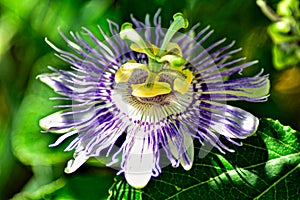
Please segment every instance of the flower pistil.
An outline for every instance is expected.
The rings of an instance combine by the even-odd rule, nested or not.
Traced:
[[[182,51],[178,44],[170,42],[175,33],[182,28],[187,28],[188,22],[181,13],[174,14],[174,20],[167,32],[162,44],[160,48],[156,46],[148,41],[144,41],[143,39],[136,30],[134,30],[131,23],[123,23],[120,34],[122,39],[131,41],[133,43],[129,46],[133,51],[147,55],[148,60],[147,64],[138,63],[132,60],[128,61],[120,67],[116,73],[115,78],[116,83],[124,82],[128,82],[133,73],[133,71],[137,69],[144,70],[147,72],[147,80],[143,83],[135,84],[131,84],[132,91],[132,95],[136,97],[156,97],[154,96],[169,94],[174,90],[179,92],[182,94],[186,93],[190,86],[193,79],[193,73],[188,69],[183,70],[183,66],[186,64],[186,60],[182,56]],[[173,82],[170,83],[165,81],[160,80],[162,74],[173,77]],[[173,88],[172,90],[171,84]]]

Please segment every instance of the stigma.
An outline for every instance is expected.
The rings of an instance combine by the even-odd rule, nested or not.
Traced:
[[[189,89],[193,79],[193,73],[189,69],[185,69],[186,60],[182,56],[182,51],[177,43],[170,42],[171,39],[178,30],[182,28],[186,28],[188,24],[187,20],[180,14],[174,14],[174,21],[170,26],[162,44],[161,47],[158,47],[148,41],[144,41],[144,40],[137,31],[133,29],[131,23],[124,23],[121,28],[120,37],[125,40],[129,40],[131,42],[130,49],[135,52],[144,54],[147,56],[148,60],[147,64],[142,63],[138,63],[134,60],[130,60],[123,64],[117,71],[115,75],[115,83],[124,83],[128,82],[132,79],[135,80],[137,75],[133,72],[136,70],[142,70],[147,73],[147,77],[143,83],[130,82],[132,91],[130,94],[138,98],[145,98],[156,97],[156,96],[169,94],[173,92],[178,92],[184,95]]]

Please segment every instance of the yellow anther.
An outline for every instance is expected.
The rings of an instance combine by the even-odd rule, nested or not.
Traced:
[[[130,78],[132,74],[135,69],[140,69],[148,71],[148,69],[147,65],[138,63],[135,63],[137,62],[133,60],[129,60],[128,62],[121,66],[118,70],[115,75],[115,79],[116,83],[125,82],[127,82]]]
[[[167,45],[167,47],[166,51],[170,54],[180,56],[178,57],[182,57],[182,52],[180,47],[177,43],[171,42]]]
[[[123,82],[127,82],[131,76],[132,73],[134,69],[124,69],[124,68],[123,64],[118,70],[115,75],[115,82],[118,83]]]
[[[130,49],[136,52],[141,53],[145,53],[144,49],[133,43],[133,44],[130,45]]]
[[[191,71],[187,69],[186,69],[181,72],[184,76],[186,78],[180,77],[178,76],[174,81],[174,87],[173,85],[174,90],[175,90],[181,93],[182,94],[186,93],[188,90],[190,86],[193,79],[193,75]]]
[[[147,83],[139,84],[132,84],[132,95],[136,97],[154,97],[158,95],[168,94],[171,93],[172,90],[169,83],[164,82],[155,82],[149,86]]]
[[[127,70],[132,69],[140,69],[148,71],[148,69],[147,65],[139,63],[136,63],[136,61],[133,62],[129,61],[128,62],[121,66],[125,67],[123,68]]]

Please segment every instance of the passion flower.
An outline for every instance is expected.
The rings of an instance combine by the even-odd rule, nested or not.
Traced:
[[[147,14],[145,24],[132,17],[132,23],[124,23],[120,28],[116,23],[109,21],[111,35],[107,34],[99,27],[105,41],[100,41],[88,29],[84,28],[86,38],[78,34],[71,33],[73,42],[61,33],[72,51],[59,49],[46,39],[47,43],[60,54],[56,55],[71,65],[71,70],[59,70],[49,67],[55,73],[39,75],[39,79],[51,87],[60,96],[55,99],[67,100],[72,103],[56,106],[64,109],[40,120],[40,126],[48,132],[54,132],[62,134],[52,146],[57,146],[66,139],[73,136],[73,140],[65,151],[75,150],[74,159],[69,161],[65,171],[69,174],[77,169],[91,157],[108,157],[112,161],[106,165],[119,166],[119,173],[123,172],[129,184],[137,188],[144,187],[149,181],[152,176],[157,176],[161,172],[163,156],[174,167],[181,165],[186,171],[192,167],[194,156],[194,142],[208,143],[222,151],[233,151],[221,142],[220,137],[224,138],[233,143],[239,145],[239,139],[244,139],[256,131],[259,121],[255,116],[239,108],[227,105],[227,101],[243,100],[254,102],[260,102],[268,100],[269,84],[268,76],[261,73],[252,77],[243,77],[231,80],[230,76],[258,62],[256,61],[241,63],[244,58],[228,59],[241,49],[231,50],[234,43],[221,46],[225,39],[216,42],[205,48],[201,46],[212,33],[208,27],[198,31],[199,23],[183,34],[178,30],[188,28],[188,22],[181,13],[175,14],[173,21],[168,29],[162,29],[158,10],[151,24]]]

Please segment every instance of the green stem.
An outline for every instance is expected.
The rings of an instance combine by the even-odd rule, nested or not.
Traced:
[[[148,64],[150,72],[157,73],[159,73],[162,69],[163,64],[157,62],[156,60],[149,58],[149,64]]]
[[[155,73],[149,72],[146,82],[147,87],[152,87],[155,81],[157,74]]]

